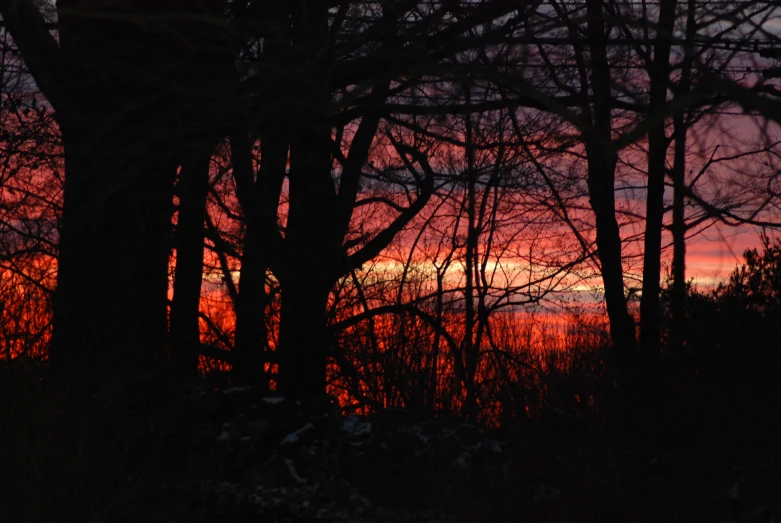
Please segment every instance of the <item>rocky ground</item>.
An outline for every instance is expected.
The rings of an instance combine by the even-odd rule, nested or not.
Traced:
[[[365,416],[347,416],[330,400],[294,402],[249,388],[195,389],[173,401],[171,394],[133,394],[76,405],[59,400],[35,378],[7,387],[17,395],[0,406],[0,522],[157,523],[450,522],[781,522],[781,394],[772,373],[763,378],[729,381],[734,372],[706,380],[689,380],[674,386],[649,381],[600,393],[595,404],[552,399],[538,417],[493,430],[468,424],[452,416],[420,420],[402,411],[388,410]]]
[[[153,489],[160,502],[136,505],[131,521],[189,521],[224,523],[264,521],[283,522],[326,521],[330,522],[605,521],[781,521],[781,428],[777,401],[757,401],[745,390],[721,396],[706,388],[692,388],[685,397],[659,396],[636,400],[636,408],[601,412],[553,409],[542,418],[491,431],[452,419],[416,420],[401,411],[385,411],[366,417],[341,415],[337,406],[323,401],[303,405],[280,398],[263,396],[248,388],[213,392],[197,391],[189,403],[201,422],[190,427],[186,452],[172,452],[167,469],[173,473],[162,489]],[[158,505],[173,505],[178,506],[162,518]]]

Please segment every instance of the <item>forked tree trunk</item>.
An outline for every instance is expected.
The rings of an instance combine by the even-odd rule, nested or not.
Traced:
[[[251,142],[245,134],[236,134],[231,137],[231,158],[238,194],[245,216],[246,229],[242,252],[238,294],[236,301],[236,331],[233,349],[232,376],[236,384],[262,385],[263,370],[262,352],[266,343],[265,312],[267,299],[265,285],[267,266],[264,251],[270,246],[263,243],[262,221],[259,209],[264,203],[258,199],[257,183],[252,163]]]
[[[238,294],[236,306],[236,331],[233,351],[235,355],[233,370],[234,381],[261,387],[268,387],[268,376],[265,371],[266,364],[270,363],[269,334],[266,323],[266,314],[269,302],[266,286],[267,276],[273,257],[279,256],[278,227],[278,210],[280,195],[286,172],[289,147],[289,136],[285,121],[291,116],[290,93],[281,87],[290,83],[287,77],[290,58],[290,32],[288,12],[280,7],[269,10],[267,20],[275,29],[264,41],[263,60],[275,76],[258,98],[264,116],[259,133],[261,151],[259,172],[254,172],[251,141],[245,132],[231,135],[231,155],[239,199],[245,218],[246,230],[242,254]]]
[[[291,4],[290,17],[284,21],[290,24],[290,49],[285,63],[297,63],[297,68],[279,67],[271,69],[281,76],[268,80],[272,86],[285,86],[284,101],[285,128],[290,140],[289,205],[284,238],[276,231],[268,229],[269,237],[282,247],[274,255],[273,270],[280,283],[282,298],[279,353],[280,365],[278,380],[280,390],[293,397],[325,394],[328,346],[326,331],[328,298],[333,285],[351,270],[377,255],[425,204],[433,190],[432,171],[423,154],[410,153],[426,170],[425,192],[388,226],[348,258],[344,245],[360,189],[360,179],[381,118],[381,105],[385,103],[391,83],[389,78],[374,78],[359,123],[351,140],[348,153],[341,163],[337,189],[334,177],[332,132],[333,120],[332,64],[328,54],[313,53],[333,38],[329,33],[329,11],[325,4],[304,2]],[[389,33],[396,22],[394,10],[391,5],[383,7]]]
[[[220,81],[213,67],[223,59],[221,35],[212,40],[211,26],[191,21],[193,12],[203,13],[204,5],[192,6],[175,2],[139,3],[92,0],[62,0],[58,2],[60,44],[57,85],[49,89],[57,101],[56,109],[65,151],[65,184],[51,359],[53,370],[87,388],[99,388],[102,384],[135,379],[138,373],[166,363],[168,351],[167,313],[168,259],[171,248],[171,224],[175,171],[195,139],[213,132],[210,104],[203,102],[213,82]],[[211,7],[220,12],[216,2]]]
[[[252,170],[249,141],[242,137],[233,137],[231,145],[235,176],[244,177],[243,191],[247,193],[242,199],[246,220],[246,231],[242,255],[238,297],[236,305],[236,332],[235,336],[233,374],[236,382],[266,387],[268,379],[265,370],[265,364],[269,362],[270,356],[268,349],[269,334],[266,325],[266,311],[269,304],[266,283],[267,272],[270,266],[272,257],[280,255],[275,250],[277,230],[277,209],[285,173],[288,149],[286,133],[277,127],[276,133],[264,133],[261,139],[261,165],[256,182]]]

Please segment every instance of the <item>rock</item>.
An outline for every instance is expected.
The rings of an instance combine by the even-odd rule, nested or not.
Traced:
[[[436,439],[436,443],[432,445],[428,453],[429,463],[436,469],[447,468],[462,454],[463,450],[461,441],[453,435],[448,435]]]
[[[255,419],[250,421],[247,428],[247,433],[254,438],[261,439],[268,435],[271,430],[271,425],[269,421],[265,419]]]
[[[233,450],[229,449],[222,454],[222,471],[223,475],[227,477],[231,477],[240,470],[240,463],[238,458],[236,454]]]
[[[241,481],[250,486],[276,487],[280,485],[279,474],[275,471],[273,467],[268,464],[258,464],[248,468],[241,474]]]
[[[403,425],[410,425],[413,420],[411,414],[401,409],[386,409],[373,413],[370,420],[376,434],[385,434],[393,431]]]
[[[303,483],[304,479],[300,475],[295,462],[278,453],[274,453],[266,463],[260,463],[249,466],[241,473],[241,480],[246,484],[253,486],[262,486],[266,488],[274,488],[287,487],[294,484]]]
[[[251,462],[255,461],[256,455],[255,446],[251,437],[249,436],[243,436],[239,441],[234,444],[237,451],[237,454],[240,460],[244,462]]]
[[[211,428],[207,428],[202,430],[196,435],[194,439],[194,443],[196,447],[202,449],[206,449],[211,448],[215,446],[217,442],[217,436]]]
[[[230,438],[230,442],[233,443],[237,443],[241,440],[242,436],[243,436],[241,431],[237,425],[236,424],[232,424],[229,431]]]
[[[414,457],[418,451],[421,451],[428,442],[426,437],[418,432],[410,429],[403,429],[390,433],[386,438],[387,444],[392,454],[403,459],[408,459]]]
[[[298,471],[308,477],[312,477],[318,475],[322,468],[322,457],[318,455],[315,447],[311,445],[306,446],[301,446],[297,448],[292,458]]]
[[[274,427],[281,426],[285,427],[299,423],[304,419],[296,402],[280,397],[267,397],[259,400],[257,404],[257,416],[258,418],[271,420]]]

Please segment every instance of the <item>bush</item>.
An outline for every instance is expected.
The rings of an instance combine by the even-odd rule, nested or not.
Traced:
[[[765,367],[779,359],[778,341],[781,336],[781,242],[761,235],[761,250],[749,249],[744,252],[745,263],[735,269],[726,280],[714,290],[706,292],[690,291],[687,300],[688,324],[686,331],[686,346],[703,362],[738,368],[747,365],[758,367]]]

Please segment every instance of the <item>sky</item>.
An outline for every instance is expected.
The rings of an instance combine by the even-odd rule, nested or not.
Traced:
[[[688,274],[699,287],[708,287],[726,279],[736,266],[744,263],[743,252],[747,249],[760,247],[761,228],[749,226],[734,228],[723,226],[715,226],[688,242],[687,263]],[[779,234],[768,231],[768,236],[778,238]]]

